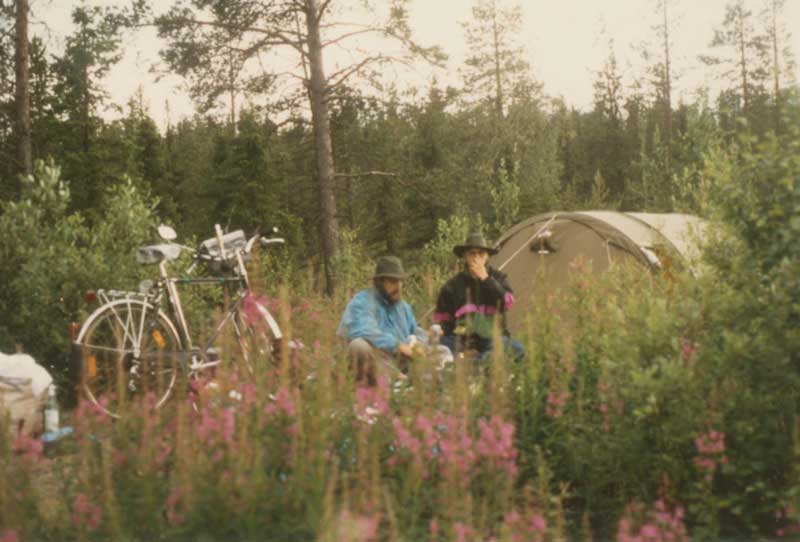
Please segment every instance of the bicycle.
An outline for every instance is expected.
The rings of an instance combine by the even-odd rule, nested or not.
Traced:
[[[97,290],[96,297],[103,303],[83,323],[73,343],[74,354],[78,357],[81,390],[89,400],[111,416],[117,417],[128,394],[152,391],[156,394],[155,408],[161,407],[169,398],[180,371],[192,378],[223,363],[215,344],[226,325],[232,326],[244,360],[252,372],[256,356],[274,358],[277,354],[283,335],[277,322],[264,304],[252,294],[245,264],[257,242],[264,246],[285,243],[281,237],[265,238],[257,234],[248,239],[242,229],[223,235],[219,225],[215,225],[216,236],[202,242],[197,249],[171,242],[178,236],[172,228],[161,225],[157,232],[166,243],[139,247],[136,259],[142,264],[158,264],[159,274],[157,281],[144,280],[137,291]],[[215,285],[234,289],[233,301],[206,341],[195,346],[177,288],[184,285]],[[172,276],[167,265],[178,259],[184,249],[193,252],[193,262],[187,270],[188,275],[203,261],[218,275],[193,278]]]

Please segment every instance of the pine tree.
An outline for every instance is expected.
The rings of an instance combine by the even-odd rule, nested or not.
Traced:
[[[766,35],[759,32],[756,18],[751,10],[745,8],[744,0],[734,0],[727,4],[724,20],[720,28],[716,29],[710,47],[716,51],[721,50],[724,56],[702,55],[701,59],[706,65],[719,67],[723,78],[733,84],[733,88],[722,92],[722,107],[728,107],[732,116],[740,116],[748,120],[753,128],[763,123],[763,107],[767,97],[766,84],[769,74],[769,44]]]
[[[63,123],[60,128],[59,141],[63,155],[64,178],[74,180],[72,204],[78,209],[86,209],[101,199],[102,184],[106,174],[98,157],[92,154],[94,141],[102,124],[99,114],[108,96],[101,84],[102,79],[121,58],[119,23],[112,12],[99,8],[77,7],[72,12],[72,19],[77,28],[66,40],[66,46],[63,54],[55,59],[52,68],[56,79],[52,90],[59,98],[54,103],[54,113]]]
[[[196,60],[199,55],[228,62],[236,74],[243,73],[248,63],[256,66],[259,76],[250,80],[264,95],[279,78],[279,71],[266,68],[272,64],[267,56],[277,50],[293,54],[299,70],[292,72],[290,77],[301,81],[302,85],[288,95],[283,94],[282,110],[299,107],[302,99],[311,111],[318,184],[321,247],[327,290],[330,294],[334,287],[334,272],[332,265],[338,242],[338,221],[335,192],[335,172],[330,123],[329,100],[333,93],[354,75],[364,75],[397,60],[410,61],[409,56],[440,60],[438,50],[421,48],[413,42],[407,22],[408,15],[403,0],[394,1],[386,20],[352,30],[353,26],[331,18],[343,11],[342,3],[331,0],[278,0],[271,2],[256,0],[192,0],[177,5],[165,15],[155,19],[160,33],[170,44],[163,54],[169,65],[180,73],[196,73],[204,68]],[[341,47],[346,40],[365,34],[379,35],[399,43],[406,55],[404,59],[380,53],[365,53],[352,64],[331,73],[324,69],[324,50],[333,46]],[[205,95],[231,90],[231,78],[205,81],[210,85],[199,90]]]
[[[770,76],[772,80],[773,120],[773,125],[776,132],[781,132],[781,111],[787,101],[784,91],[787,80],[791,78],[794,71],[794,60],[791,50],[788,45],[789,35],[786,25],[782,18],[786,4],[786,0],[765,0],[765,4],[760,16],[766,31],[766,37],[770,50]]]

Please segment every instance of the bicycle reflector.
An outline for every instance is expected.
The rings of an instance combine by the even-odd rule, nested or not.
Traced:
[[[84,294],[84,301],[87,303],[93,303],[97,301],[97,295],[95,291],[86,291]]]
[[[96,358],[94,354],[89,354],[86,359],[86,375],[88,378],[92,378],[96,377],[97,371],[97,363]]]
[[[154,341],[159,349],[162,350],[164,349],[166,342],[159,330],[155,329],[151,333]]]

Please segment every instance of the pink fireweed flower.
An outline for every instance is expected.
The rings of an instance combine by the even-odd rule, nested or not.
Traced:
[[[533,531],[544,534],[546,530],[546,523],[544,518],[541,514],[533,512],[530,516],[530,525]]]
[[[377,378],[376,386],[358,386],[355,393],[354,414],[360,420],[370,424],[375,423],[379,417],[386,416],[390,413],[389,400],[390,391],[388,378],[381,376]]]
[[[421,442],[414,436],[411,433],[398,418],[393,421],[396,437],[396,445],[400,448],[405,449],[415,455],[421,450]]]
[[[452,468],[457,475],[462,475],[467,473],[475,462],[476,455],[473,449],[473,441],[468,432],[465,419],[450,415],[437,414],[433,419],[437,430],[435,434],[436,442],[430,450],[431,455],[437,458],[441,468]],[[467,476],[461,476],[460,481],[465,484],[469,481]]]
[[[13,529],[6,529],[0,532],[0,542],[19,542],[20,539],[17,531]]]
[[[371,516],[361,515],[354,515],[350,511],[345,509],[340,514],[336,532],[336,540],[355,542],[377,542],[380,523],[380,516],[376,515]]]
[[[684,512],[682,506],[677,506],[673,509],[669,508],[663,499],[658,499],[651,510],[646,510],[643,505],[635,503],[628,506],[618,525],[617,542],[688,542],[688,535],[683,520]]]
[[[505,515],[503,521],[504,530],[509,534],[513,542],[539,542],[543,540],[546,532],[546,522],[543,516],[535,509],[531,509],[526,512],[524,516],[515,509]]]
[[[473,537],[471,536],[474,532],[472,528],[460,522],[456,522],[453,526],[453,530],[455,537],[455,542],[465,542],[472,541]]]
[[[418,414],[416,421],[416,428],[422,432],[425,445],[429,452],[435,446],[438,439],[432,422],[422,414]]]
[[[483,419],[479,420],[480,438],[475,446],[475,450],[479,455],[488,460],[495,466],[506,471],[509,476],[515,476],[517,472],[516,460],[517,452],[514,447],[513,436],[515,429],[513,424],[504,422],[499,416],[493,416],[489,422]]]
[[[697,437],[695,443],[697,449],[699,453],[708,455],[721,454],[725,451],[724,437],[725,437],[724,433],[711,430],[710,431]]]
[[[439,530],[438,521],[435,519],[431,519],[429,523],[429,531],[431,539],[431,542],[433,542],[438,538],[439,534]]]
[[[216,435],[220,432],[221,425],[214,412],[210,411],[209,407],[203,407],[199,413],[200,421],[195,427],[195,432],[201,441],[207,441]]]
[[[568,391],[564,390],[562,391],[552,391],[548,394],[545,412],[549,417],[558,418],[562,415],[567,401],[569,397]]]
[[[714,459],[706,457],[694,457],[693,462],[698,469],[702,471],[715,471],[717,463]]]
[[[99,506],[92,503],[86,495],[82,493],[78,493],[75,497],[73,503],[73,509],[72,520],[74,525],[79,528],[84,528],[90,532],[95,530],[100,526],[102,519],[102,510]]]
[[[265,296],[260,296],[249,293],[243,299],[241,307],[241,311],[244,316],[245,320],[248,324],[253,325],[263,321],[262,308],[269,308],[271,304],[270,300]]]
[[[238,390],[241,395],[241,401],[242,405],[246,408],[254,406],[258,400],[258,390],[254,383],[247,382],[240,385]]]
[[[797,540],[798,536],[800,533],[800,523],[798,520],[798,516],[793,506],[791,504],[775,511],[775,518],[782,526],[774,531],[777,538],[782,539]]]
[[[698,470],[705,473],[706,480],[710,482],[713,474],[719,464],[726,464],[728,460],[724,453],[725,449],[724,438],[724,433],[713,430],[709,430],[708,432],[700,435],[695,439],[695,445],[699,455],[692,460]]]
[[[16,453],[22,455],[25,461],[32,462],[39,460],[43,457],[44,444],[40,439],[31,437],[30,435],[23,433],[19,433],[16,437],[12,445],[12,450]]]
[[[697,344],[692,342],[685,338],[681,337],[680,342],[680,350],[681,358],[683,362],[689,365],[693,365],[696,360]]]
[[[73,416],[75,432],[78,436],[83,436],[95,432],[95,428],[110,424],[112,419],[102,408],[107,408],[110,402],[108,396],[103,395],[98,398],[99,405],[86,399],[81,399],[78,404]]]
[[[225,442],[232,445],[235,429],[235,413],[234,409],[229,407],[222,410],[222,436]]]
[[[170,442],[165,439],[161,439],[158,444],[156,454],[155,461],[158,466],[163,466],[171,456],[173,448]],[[125,459],[123,453],[122,462],[124,463]]]
[[[127,456],[124,451],[115,448],[112,452],[112,461],[115,467],[119,467],[123,466],[127,461]]]
[[[218,444],[224,444],[230,447],[235,445],[234,437],[235,427],[235,411],[232,407],[218,408],[204,406],[194,417],[198,419],[194,427],[194,431],[200,441],[210,446]],[[160,453],[169,455],[171,450],[162,449]],[[165,441],[164,445],[169,445]]]
[[[168,496],[165,504],[167,521],[172,525],[179,525],[185,522],[186,517],[183,510],[185,503],[184,497],[186,493],[182,488],[174,488]]]
[[[265,414],[270,415],[276,414],[278,415],[283,414],[289,417],[293,417],[296,413],[296,407],[294,398],[290,390],[285,387],[282,387],[276,392],[274,396],[270,395],[270,398],[273,402],[269,404],[265,407]]]
[[[467,430],[466,420],[454,416],[437,413],[431,418],[418,413],[414,426],[420,437],[423,446],[418,456],[427,461],[434,461],[439,468],[446,469],[450,472],[459,475],[467,473],[473,465],[476,459],[473,440]],[[467,482],[469,477],[462,477],[460,481]]]

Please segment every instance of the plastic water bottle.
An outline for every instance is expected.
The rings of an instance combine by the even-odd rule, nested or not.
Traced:
[[[56,392],[56,388],[54,384],[51,384],[48,388],[48,396],[44,411],[44,432],[55,432],[59,430],[59,413]]]

